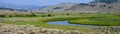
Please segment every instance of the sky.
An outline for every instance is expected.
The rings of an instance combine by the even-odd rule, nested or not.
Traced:
[[[50,5],[54,5],[62,3],[87,3],[91,1],[94,1],[92,0],[0,0],[0,3],[4,3],[16,5],[22,5],[27,6],[25,5],[30,5],[43,6]]]

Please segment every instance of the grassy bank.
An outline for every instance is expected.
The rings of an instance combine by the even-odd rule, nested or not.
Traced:
[[[17,24],[17,25],[26,25],[26,24],[34,25],[38,27],[50,28],[50,29],[62,29],[62,30],[65,30],[68,31],[68,30],[78,30],[83,32],[89,32],[95,30],[93,28],[87,28],[87,27],[78,27],[78,26],[61,26],[61,25],[50,25],[50,24],[46,24],[46,22],[44,22],[43,20],[46,20],[47,18],[50,18],[50,17],[28,17],[26,18],[26,17],[2,18],[3,19],[3,21],[1,21],[0,23],[3,23],[3,24]],[[95,31],[97,30],[97,29]],[[52,18],[52,17],[51,17]]]
[[[120,26],[120,16],[111,14],[112,15],[104,14],[100,14],[96,15],[96,14],[92,16],[88,15],[90,16],[82,19],[72,20],[70,20],[70,23],[79,24],[87,24],[94,25],[107,26]]]
[[[77,24],[84,24],[93,25],[106,26],[120,26],[120,16],[115,14],[70,14],[72,15],[62,16],[64,17],[58,16],[54,17],[44,20],[45,22],[54,21],[68,20],[70,23]]]
[[[24,25],[28,24],[38,26],[48,28],[50,28],[55,29],[53,28],[57,29],[70,30],[77,30],[85,32],[88,32],[93,31],[94,28],[81,27],[75,26],[69,26],[55,25],[46,24],[46,22],[52,21],[56,21],[67,20],[71,23],[78,24],[85,24],[94,25],[107,26],[120,26],[120,15],[119,14],[115,15],[117,14],[76,14],[72,13],[70,14],[38,14],[34,17],[12,17],[4,18],[0,18],[0,23],[9,24],[13,24]]]

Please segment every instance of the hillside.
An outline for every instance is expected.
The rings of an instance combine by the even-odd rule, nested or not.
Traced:
[[[36,10],[39,12],[39,11],[42,12],[58,12],[65,11],[65,10],[70,8],[76,3],[62,3],[57,5],[51,6],[49,6],[40,10]]]
[[[44,12],[70,12],[83,13],[120,13],[120,1],[118,0],[94,0],[96,1],[92,1],[88,3],[64,3],[57,5],[47,7],[39,11]]]
[[[21,12],[30,12],[31,10],[35,12],[55,12],[62,13],[60,12],[64,13],[68,12],[77,13],[120,13],[120,0],[96,0],[92,1],[88,3],[62,3],[57,5],[49,6],[20,6],[8,4],[2,3],[0,3],[0,9],[4,10],[3,9],[7,10],[11,10],[9,11],[13,10]]]

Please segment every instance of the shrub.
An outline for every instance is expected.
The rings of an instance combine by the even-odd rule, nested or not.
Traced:
[[[9,17],[12,17],[12,15],[9,15]]]
[[[24,14],[16,14],[15,17],[26,17],[26,15]]]
[[[52,16],[50,15],[52,14],[48,14],[48,17]]]
[[[46,16],[41,16],[44,17]]]
[[[0,14],[0,17],[5,17],[7,15]]]
[[[34,13],[32,13],[32,16],[35,17],[37,15]]]
[[[68,12],[66,15],[70,15]]]

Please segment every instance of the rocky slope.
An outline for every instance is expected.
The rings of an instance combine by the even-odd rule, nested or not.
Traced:
[[[120,13],[120,0],[94,0],[96,1],[92,1],[88,3],[68,3],[62,4],[51,6],[48,7],[41,10],[39,11],[50,12],[60,12],[58,11],[65,12],[70,12],[71,10],[71,12],[84,13]]]
[[[120,6],[119,8],[120,4],[119,2],[120,2],[119,0],[95,0],[97,1],[93,1],[87,4],[78,4],[73,6],[74,8],[78,5],[80,5],[78,6],[82,8],[79,8],[79,11],[82,12],[82,11],[85,12],[98,13],[120,13]]]
[[[15,9],[17,11],[21,12],[22,11],[26,12],[30,12],[30,10],[23,10],[24,9],[35,9],[31,11],[42,12],[61,12],[65,13],[66,12],[70,12],[75,13],[73,12],[78,13],[115,13],[119,14],[120,12],[120,0],[95,0],[93,1],[92,1],[88,3],[62,3],[57,5],[51,6],[35,7],[37,6],[25,6],[27,7],[23,6],[17,6],[8,4],[0,3],[0,9],[2,9],[6,7],[9,8],[6,10],[12,10],[11,7]],[[22,10],[17,9],[19,8],[22,9]]]

